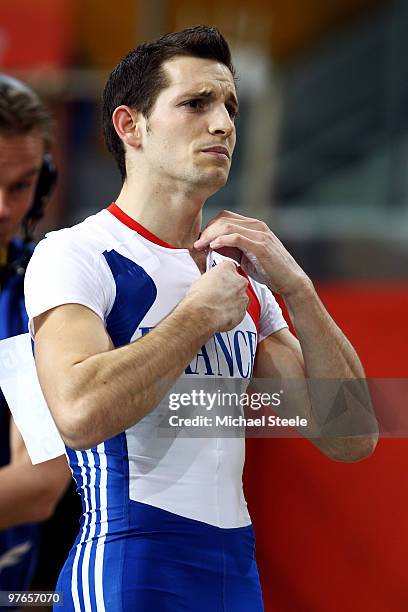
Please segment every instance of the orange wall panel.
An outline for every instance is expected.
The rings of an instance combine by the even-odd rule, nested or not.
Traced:
[[[125,54],[138,43],[137,38],[137,2],[133,0],[121,0],[117,2],[94,0],[75,0],[78,43],[78,58],[81,64],[92,65],[102,68],[112,69]]]

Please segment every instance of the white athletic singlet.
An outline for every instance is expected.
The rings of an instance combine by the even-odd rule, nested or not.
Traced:
[[[26,304],[32,333],[33,318],[53,307],[68,303],[82,304],[95,312],[103,321],[116,347],[136,340],[160,323],[184,297],[192,283],[200,277],[200,273],[188,250],[167,245],[144,229],[115,205],[111,206],[74,227],[51,233],[37,247],[26,274]],[[129,476],[129,498],[185,516],[225,528],[248,525],[250,521],[242,491],[242,472],[244,456],[244,439],[211,439],[183,438],[179,440],[159,439],[154,435],[158,416],[154,410],[126,432]],[[186,369],[185,376],[202,377],[236,377],[249,379],[252,372],[257,343],[286,325],[280,309],[270,291],[251,279],[250,303],[247,314],[239,325],[231,331],[216,334],[201,350]],[[221,256],[214,254],[215,262],[222,260]]]

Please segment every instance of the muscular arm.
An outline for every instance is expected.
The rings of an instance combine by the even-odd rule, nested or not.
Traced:
[[[35,349],[37,369],[41,385],[57,426],[66,444],[75,449],[90,448],[132,426],[156,406],[200,348],[215,331],[232,328],[243,318],[248,300],[245,292],[247,283],[236,271],[231,262],[218,266],[205,274],[193,285],[189,293],[177,307],[147,335],[128,345],[115,349],[100,318],[84,306],[68,304],[49,311],[35,320]],[[232,303],[228,310],[225,294]]]
[[[29,457],[23,441],[13,421],[11,421],[10,432],[11,458],[10,464],[0,469],[0,530],[31,522],[44,521],[52,515],[56,505],[63,494],[69,482],[71,476],[65,456],[33,466]]]
[[[365,373],[356,351],[343,333],[328,313],[317,294],[310,280],[306,278],[299,286],[297,290],[285,297],[285,301],[301,347],[304,360],[306,375],[310,378],[364,378]]]
[[[283,296],[298,336],[299,342],[286,330],[275,334],[262,342],[257,353],[255,368],[255,377],[291,379],[302,381],[297,392],[297,412],[307,417],[315,432],[320,432],[320,437],[312,440],[324,453],[336,460],[349,461],[361,459],[372,453],[377,441],[377,430],[368,392],[363,380],[365,375],[360,361],[353,347],[332,319],[321,302],[310,280],[273,232],[263,222],[223,210],[208,225],[195,244],[195,248],[201,249],[207,246],[220,251],[227,249],[230,255],[241,262],[241,266],[257,280],[265,284],[273,291]],[[340,383],[346,380],[356,380],[352,385],[354,394],[343,390],[338,417],[333,419],[327,412],[338,398],[335,392],[335,379]],[[360,433],[369,435],[352,435]]]
[[[254,378],[285,379],[288,383],[288,395],[285,399],[285,406],[289,406],[290,416],[299,416],[307,419],[313,436],[322,431],[321,437],[311,437],[311,442],[330,458],[340,461],[357,461],[365,458],[374,452],[377,440],[375,418],[372,412],[369,395],[360,381],[356,382],[356,396],[345,397],[341,409],[341,417],[331,430],[331,435],[324,435],[325,429],[321,427],[334,403],[335,395],[339,388],[336,380],[364,379],[364,372],[357,355],[352,346],[325,310],[317,295],[310,294],[310,287],[303,296],[287,302],[300,342],[286,329],[266,338],[258,347],[254,370]],[[367,435],[335,435],[337,427],[343,433],[350,423],[354,423],[354,432],[374,432]],[[304,298],[308,300],[308,308],[303,302]],[[334,424],[328,421],[329,428]]]
[[[348,398],[344,397],[341,408],[344,412],[340,421],[343,431],[347,419],[350,424],[351,433],[358,434],[372,432],[372,434],[346,437],[336,436],[315,440],[316,445],[326,454],[334,459],[346,461],[358,460],[369,456],[374,450],[377,442],[376,421],[372,408],[368,391],[364,384],[365,373],[355,349],[327,312],[313,287],[312,283],[308,279],[299,284],[299,288],[288,296],[285,301],[299,340],[307,379],[315,381],[309,391],[311,402],[312,417],[319,422],[321,413],[327,415],[328,405],[334,405],[335,398],[333,394],[338,387],[334,383],[330,391],[330,382],[325,390],[323,379],[360,380],[351,387],[354,392]]]

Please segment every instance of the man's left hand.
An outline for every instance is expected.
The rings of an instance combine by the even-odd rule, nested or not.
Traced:
[[[246,273],[257,281],[267,285],[273,291],[286,297],[297,291],[309,278],[277,237],[264,222],[228,211],[221,211],[208,224],[194,245],[197,250],[202,250],[208,246],[221,254],[235,259]]]

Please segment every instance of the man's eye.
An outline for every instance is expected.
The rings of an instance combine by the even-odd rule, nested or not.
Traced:
[[[227,106],[227,111],[230,117],[233,121],[235,120],[238,114],[238,112],[236,108],[231,106]]]
[[[31,188],[34,182],[30,181],[20,181],[16,183],[11,187],[11,191],[17,193],[22,192]]]
[[[192,99],[194,100],[189,100],[184,103],[183,106],[190,108],[194,110],[202,110],[204,107],[204,101],[201,99]]]

